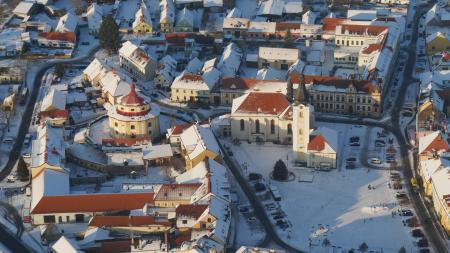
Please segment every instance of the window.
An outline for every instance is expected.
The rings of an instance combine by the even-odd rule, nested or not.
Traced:
[[[272,118],[270,125],[270,130],[271,134],[275,134],[275,122]]]
[[[208,218],[207,221],[210,222],[212,221],[211,218]]]
[[[293,125],[289,124],[287,126],[287,131],[288,135],[292,135],[292,126]]]
[[[76,214],[75,216],[75,220],[77,223],[81,223],[84,222],[84,214]]]
[[[152,123],[150,122],[148,122],[148,127],[151,127],[152,125]]]
[[[255,123],[255,129],[256,133],[260,133],[260,124],[259,120],[256,120]]]
[[[58,219],[58,223],[62,223],[63,222],[62,217],[63,216],[59,216]]]
[[[182,220],[182,224],[187,224],[187,220]]]
[[[118,127],[118,123],[116,121],[114,125],[116,126],[114,127]]]
[[[44,216],[44,223],[55,223],[55,216],[53,215],[48,215]]]
[[[245,130],[245,122],[242,118],[240,121],[240,130],[243,131]]]
[[[132,130],[136,128],[134,127],[136,126],[132,125],[130,127]]]

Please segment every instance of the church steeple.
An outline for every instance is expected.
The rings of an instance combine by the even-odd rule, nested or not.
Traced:
[[[307,100],[306,93],[305,85],[304,74],[300,74],[299,77],[299,83],[295,97],[295,104],[306,104]]]

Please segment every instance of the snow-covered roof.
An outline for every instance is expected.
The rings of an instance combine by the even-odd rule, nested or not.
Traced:
[[[217,58],[212,58],[212,59],[205,61],[205,62],[202,68],[202,72],[205,72],[212,68],[214,68],[217,61]]]
[[[292,14],[297,14],[302,13],[303,9],[303,5],[302,1],[294,0],[285,0],[284,8],[283,9],[283,13]]]
[[[242,16],[242,11],[238,8],[236,7],[234,8],[228,13],[226,17],[229,18],[241,18]]]
[[[194,16],[193,12],[185,7],[185,8],[177,13],[177,17],[176,19],[177,25],[181,22],[186,23],[192,26],[193,28],[194,24]]]
[[[439,31],[437,32],[435,32],[426,37],[426,43],[430,43],[431,42],[437,38],[439,37],[440,38],[445,38],[445,39],[450,41],[450,36]]]
[[[374,20],[377,16],[377,10],[365,10],[354,9],[350,10],[347,10],[347,18],[352,20],[359,21],[370,21]]]
[[[285,71],[276,69],[270,66],[269,67],[260,69],[258,71],[255,78],[259,80],[283,80],[285,77]]]
[[[284,8],[284,1],[282,0],[269,0],[261,3],[261,4],[259,7],[258,12],[257,14],[261,16],[282,16],[282,15]]]
[[[261,48],[260,46],[258,55],[260,59],[262,59],[270,61],[282,61],[282,60],[294,62],[298,60],[299,56],[299,50],[297,49],[285,48],[262,47]]]
[[[65,152],[63,136],[63,129],[45,125],[38,128],[38,134],[37,139],[32,141],[31,164],[31,168],[39,167],[45,163],[49,164],[49,165],[62,168],[65,157]]]
[[[175,7],[173,1],[174,0],[161,0],[159,5],[160,7],[160,23],[168,22],[173,24],[175,20]]]
[[[221,154],[220,148],[213,134],[211,129],[195,124],[190,127],[183,131],[183,132],[180,136],[181,143],[183,147],[187,150],[187,157],[191,160],[195,158],[203,152],[207,150],[219,155]]]
[[[255,22],[251,21],[249,25],[248,32],[257,33],[267,33],[272,34],[276,32],[276,22]]]
[[[184,71],[180,75],[176,77],[171,86],[172,89],[178,89],[197,90],[201,90],[208,91],[213,87],[207,86],[209,85],[205,81],[201,75],[192,74],[188,72]]]
[[[84,245],[110,239],[112,239],[113,238],[109,236],[110,231],[97,227],[91,227],[93,228],[88,228],[84,234],[84,236],[83,240],[79,242],[81,244],[79,245]]]
[[[59,19],[56,29],[55,27],[55,31],[60,32],[76,32],[76,29],[78,25],[78,17],[75,15],[69,12],[65,15],[63,16]]]
[[[88,21],[88,25],[89,29],[91,29],[95,30],[99,29],[102,22],[103,17],[105,14],[103,9],[102,6],[101,6],[94,2],[88,9],[85,15]]]
[[[31,11],[35,4],[34,2],[28,1],[20,1],[19,3],[13,11],[14,14],[25,15],[29,15]]]
[[[205,8],[214,7],[223,7],[223,0],[203,0],[203,5]]]
[[[64,236],[64,235],[59,238],[59,240],[52,246],[52,250],[56,253],[80,253],[84,252],[79,250],[80,248],[78,244],[75,240],[69,239]]]
[[[40,111],[42,112],[49,111],[57,109],[60,110],[64,110],[66,107],[66,101],[67,97],[66,93],[64,93],[54,88],[52,88],[50,92],[46,95],[42,101]]]
[[[315,24],[316,18],[317,20],[318,13],[314,12],[310,10],[307,11],[307,12],[302,15],[302,23],[305,24]]]
[[[146,160],[151,160],[161,158],[173,157],[173,152],[171,147],[170,144],[163,144],[161,145],[147,146],[142,150],[143,154],[143,159]]]
[[[210,88],[210,89],[216,85],[214,84],[217,84],[220,78],[221,74],[221,72],[215,68],[213,67],[211,68],[210,68],[206,71],[203,73],[202,77],[204,81]]]
[[[295,72],[299,74],[301,74],[302,73],[305,66],[305,63],[299,59],[295,62],[295,63],[291,65],[288,71],[290,72],[288,73]]]
[[[237,253],[285,253],[285,251],[284,250],[272,249],[267,248],[263,248],[257,247],[259,248],[245,246],[241,246],[236,252]]]
[[[450,169],[448,166],[446,166],[439,169],[431,176],[431,180],[434,187],[435,193],[438,197],[440,201],[442,201],[446,204],[447,210],[450,205]]]
[[[90,80],[88,81],[93,81],[93,80],[98,78],[106,74],[110,69],[107,65],[103,64],[99,59],[95,58],[87,67],[84,71],[83,69],[83,74]]]
[[[109,93],[113,96],[115,97],[127,95],[130,91],[130,85],[127,81],[123,80],[121,76],[119,76],[116,72],[112,71],[110,71],[100,80],[100,84],[102,85],[103,90],[104,90]]]
[[[450,169],[450,161],[446,159],[442,158],[439,158],[435,159],[431,159],[420,161],[420,167],[424,177],[425,182],[429,182],[432,176],[438,169],[445,168]]]
[[[130,41],[126,41],[119,50],[119,55],[123,57],[136,66],[140,67],[141,68],[145,68],[147,64],[151,63],[151,58],[145,51],[138,47],[139,46]]]
[[[32,180],[32,198],[31,211],[44,196],[53,196],[66,195],[70,193],[69,173],[65,171],[59,171],[51,169],[45,169]]]
[[[214,229],[212,232],[212,237],[217,240],[224,243],[228,240],[227,239],[231,222],[231,213],[229,203],[220,198],[219,198],[212,194],[210,201],[208,210],[210,215],[211,215],[217,219],[214,223]]]
[[[133,29],[142,23],[146,23],[150,25],[150,26],[152,25],[152,21],[150,16],[149,11],[146,5],[145,1],[141,1],[141,5],[138,9],[135,15],[135,19],[132,25]]]
[[[119,166],[124,166],[124,163],[127,163],[127,165],[134,166],[140,166],[144,165],[143,156],[142,152],[113,152],[107,154],[107,163],[108,165]]]
[[[201,70],[204,63],[196,57],[189,61],[189,62],[186,67],[186,71],[194,74],[198,74]]]
[[[435,131],[425,136],[424,136],[419,139],[419,145],[418,154],[422,154],[426,152],[430,152],[434,151],[439,153],[440,152],[447,152],[450,150],[450,146],[447,141],[443,133],[439,131]]]
[[[326,153],[337,153],[338,147],[338,135],[337,131],[334,130],[327,127],[319,127],[312,133],[313,137],[310,139],[310,143],[308,145],[308,150],[312,151],[316,151]]]
[[[175,69],[177,65],[177,61],[174,58],[168,54],[167,54],[160,60],[159,65],[162,66],[167,67],[167,66],[171,68]]]
[[[249,28],[250,20],[245,18],[226,17],[223,19],[223,23],[222,27],[225,29],[245,29]]]
[[[202,161],[199,163],[191,169],[183,173],[176,177],[176,182],[180,184],[183,183],[202,183],[204,178],[205,178],[208,173],[208,170],[206,166],[206,161]]]
[[[240,48],[234,43],[230,43],[230,44],[226,46],[218,64],[217,63],[217,68],[221,71],[223,76],[226,77],[232,76],[230,77],[236,76],[240,66],[242,58],[242,52]]]

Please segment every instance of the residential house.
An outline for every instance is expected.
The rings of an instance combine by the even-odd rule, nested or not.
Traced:
[[[192,11],[186,8],[183,8],[182,10],[178,12],[176,19],[176,24],[174,28],[175,33],[176,32],[193,32],[194,28],[194,15]]]
[[[216,84],[220,75],[217,71],[214,71],[210,77],[207,71],[204,75],[193,74],[186,72],[181,73],[178,77],[176,77],[171,87],[171,100],[177,102],[189,102],[193,103],[195,102],[208,104],[210,100],[210,93],[213,88]]]
[[[78,32],[78,23],[79,21],[77,16],[69,12],[68,13],[60,18],[57,25],[55,29],[55,32],[65,33],[70,32],[77,34]]]
[[[183,204],[190,204],[192,195],[198,190],[201,184],[194,183],[192,184],[163,184],[156,187],[153,201],[155,206],[160,207],[176,207]]]
[[[157,88],[160,88],[169,89],[175,77],[176,69],[177,65],[177,61],[170,56],[171,55],[166,55],[165,57],[161,59],[156,75],[154,79],[154,82]]]
[[[156,62],[143,50],[136,45],[129,41],[126,41],[119,50],[119,58],[120,66],[130,73],[135,78],[143,81],[147,81],[153,79],[155,74],[156,66]]]
[[[102,6],[101,6],[94,2],[89,7],[85,15],[84,16],[87,20],[88,24],[88,28],[89,34],[93,34],[94,35],[98,34],[101,24],[103,20],[104,12]]]
[[[37,138],[32,141],[31,156],[31,160],[30,169],[32,178],[36,177],[44,171],[44,170],[49,169],[57,171],[64,171],[65,157],[65,146],[63,136],[63,128],[58,128],[52,127],[44,124],[38,128]]]
[[[258,54],[258,68],[267,68],[270,66],[273,68],[280,70],[286,70],[299,59],[300,53],[298,49],[280,48],[260,47]]]
[[[145,1],[141,1],[141,5],[139,9],[137,11],[135,15],[135,19],[132,25],[132,29],[134,34],[142,34],[146,35],[148,34],[152,34],[153,31],[152,22],[149,11],[146,5]]]
[[[422,161],[431,159],[435,159],[439,156],[441,156],[446,153],[450,152],[450,146],[447,135],[439,131],[434,131],[427,134],[419,139],[419,145],[418,150],[419,160]]]
[[[219,146],[211,129],[207,127],[195,124],[184,130],[180,136],[181,146],[182,153],[184,157],[186,165],[186,169],[188,170],[194,167],[201,162],[207,157],[212,160],[222,162],[221,157],[221,150]]]
[[[37,40],[40,47],[57,48],[59,48],[74,49],[76,45],[76,34],[73,32],[42,32],[38,34],[38,38]]]
[[[175,7],[173,1],[174,0],[161,0],[159,4],[160,8],[160,28],[161,32],[168,33],[169,33],[173,32],[174,28],[175,18],[176,18],[175,13]]]
[[[217,64],[217,69],[221,71],[223,77],[233,77],[237,75],[242,62],[242,60],[243,54],[241,49],[234,43],[230,43],[230,44],[226,46],[218,63]]]
[[[41,104],[39,116],[41,124],[48,124],[52,126],[63,126],[69,118],[69,113],[66,107],[66,98],[67,100],[66,94],[54,88],[44,97]]]
[[[316,76],[304,76],[292,74],[289,81],[295,84],[299,84],[300,82],[304,82],[309,97],[316,110],[320,112],[328,112],[354,115],[355,114],[377,117],[381,114],[381,106],[382,92],[380,84],[373,81],[346,79],[341,79],[336,77]]]
[[[450,50],[450,38],[448,35],[441,32],[436,32],[426,37],[426,51],[429,56],[448,50]]]
[[[13,10],[13,14],[17,16],[22,18],[26,18],[28,16],[32,15],[37,8],[37,4],[35,2],[27,1],[20,1],[17,5],[15,9]]]

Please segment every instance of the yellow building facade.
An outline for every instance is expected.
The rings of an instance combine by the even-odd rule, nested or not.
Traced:
[[[121,98],[118,104],[110,107],[108,111],[109,123],[111,134],[114,138],[127,138],[150,137],[156,137],[160,135],[159,116],[159,108],[155,107],[151,107],[149,103],[142,98],[138,96],[135,90],[135,85],[131,83],[131,90],[129,94]]]

